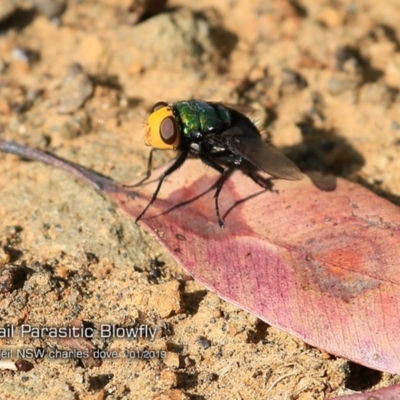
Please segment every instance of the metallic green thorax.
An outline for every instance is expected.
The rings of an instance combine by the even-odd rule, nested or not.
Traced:
[[[172,104],[172,108],[174,113],[178,118],[181,130],[185,137],[189,137],[191,133],[196,132],[205,133],[215,131],[222,131],[230,127],[232,123],[232,111],[217,103],[210,103],[199,100],[190,100],[188,101],[183,101]]]

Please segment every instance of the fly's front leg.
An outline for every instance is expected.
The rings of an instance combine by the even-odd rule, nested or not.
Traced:
[[[122,186],[127,187],[136,187],[142,185],[145,181],[149,179],[151,175],[152,166],[153,152],[157,149],[153,148],[151,150],[148,158],[147,169],[145,177],[138,182],[132,185],[128,184],[125,184]]]
[[[142,212],[140,213],[135,222],[138,222],[143,216],[151,205],[156,199],[161,187],[163,182],[165,178],[176,170],[183,164],[187,157],[188,153],[187,151],[182,151],[178,157],[172,165],[162,174],[160,178],[157,186],[149,202]]]

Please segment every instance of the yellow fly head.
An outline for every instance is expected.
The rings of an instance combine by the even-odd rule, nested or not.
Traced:
[[[145,144],[154,148],[161,149],[176,149],[179,145],[181,141],[181,136],[178,124],[172,110],[171,106],[164,102],[158,102],[154,106],[146,124],[146,131]]]

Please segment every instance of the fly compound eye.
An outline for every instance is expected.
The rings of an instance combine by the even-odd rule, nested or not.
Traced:
[[[180,133],[178,124],[171,106],[164,102],[159,102],[154,106],[146,124],[146,133],[145,144],[160,149],[176,149],[180,144]]]
[[[159,102],[157,102],[153,107],[151,111],[152,113],[164,107],[168,107],[168,103],[161,101]]]
[[[171,116],[164,118],[160,125],[160,134],[161,138],[165,143],[170,145],[174,143],[176,141],[178,134],[178,130],[176,124],[175,118]]]

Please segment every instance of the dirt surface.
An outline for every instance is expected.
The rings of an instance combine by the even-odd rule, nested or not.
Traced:
[[[154,102],[198,98],[245,104],[257,109],[274,142],[303,169],[330,172],[361,183],[400,206],[400,103],[400,5],[398,1],[310,1],[262,0],[246,1],[117,1],[0,1],[0,137],[55,153],[120,181],[133,181],[145,173],[148,151],[143,142],[143,124]],[[315,349],[221,300],[188,277],[155,240],[96,191],[61,171],[0,153],[0,325],[40,327],[93,327],[94,339],[35,338],[31,335],[0,338],[0,350],[12,349],[12,361],[18,360],[16,349],[45,348],[48,357],[25,358],[26,362],[0,364],[0,398],[121,399],[323,399],[346,393],[389,386],[400,380],[396,376],[369,370]],[[99,336],[100,328],[108,324],[117,327],[145,327],[156,330],[153,340],[148,329],[139,340]],[[56,349],[91,353],[96,348],[110,353],[101,361],[91,358],[49,357],[50,351]],[[123,352],[149,350],[154,358],[145,360],[129,359]],[[158,155],[156,164],[161,165],[172,155],[166,153]]]

